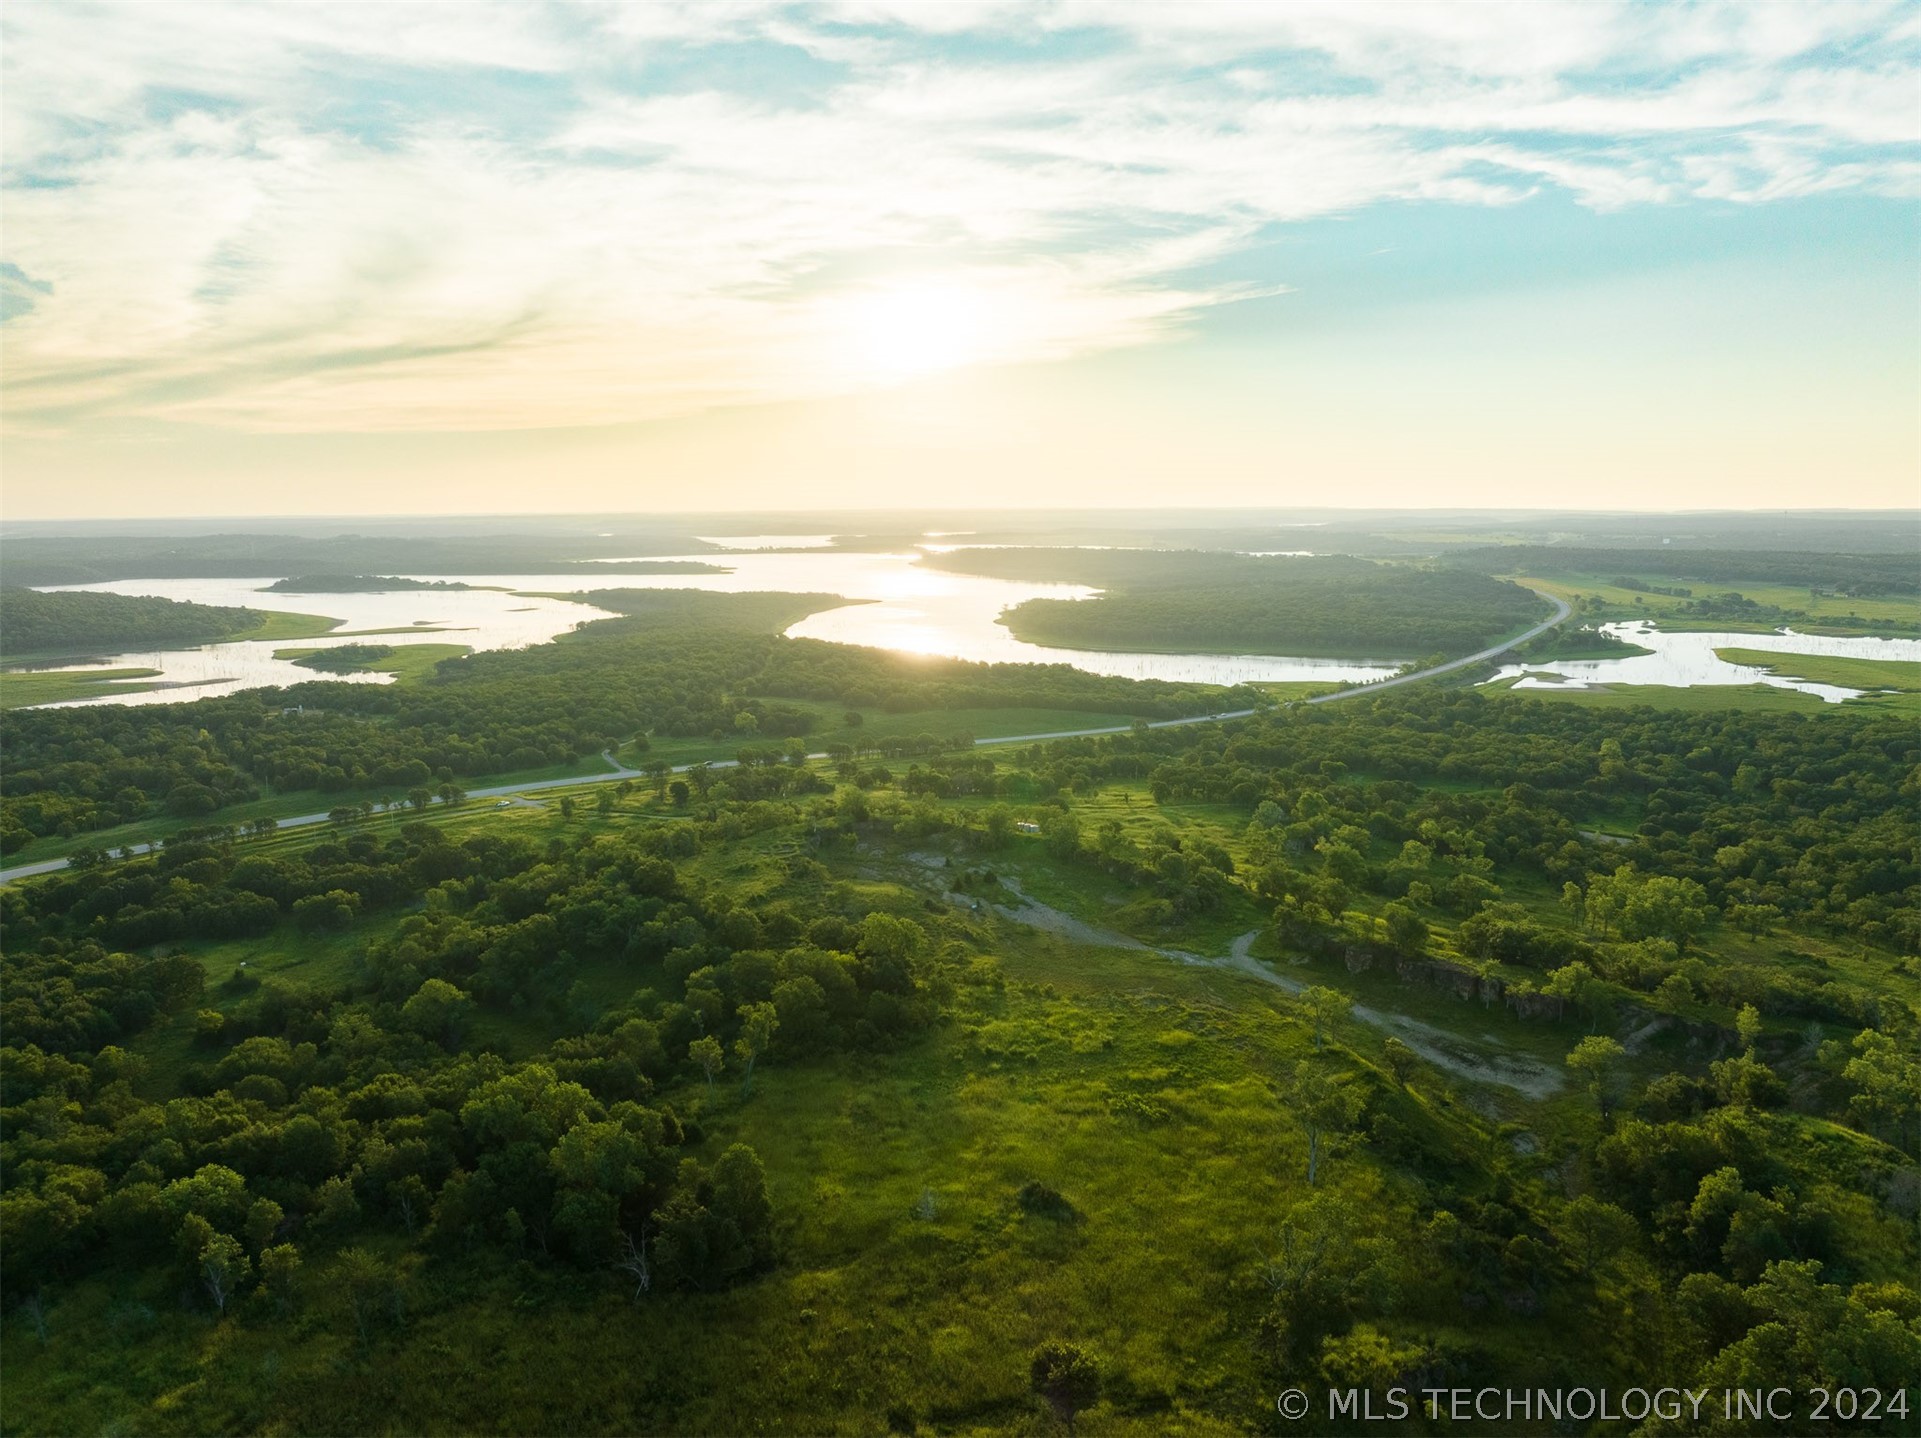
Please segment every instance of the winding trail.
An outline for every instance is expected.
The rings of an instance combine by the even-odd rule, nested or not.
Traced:
[[[1540,624],[1492,648],[1430,668],[1299,701],[1317,705],[1347,699],[1435,677],[1502,654],[1563,622],[1571,613],[1570,607],[1556,596],[1537,590],[1537,594],[1554,604],[1557,612]],[[648,777],[644,770],[625,767],[607,750],[600,756],[611,766],[607,772],[485,787],[465,791],[466,800],[495,798]],[[1133,725],[1109,726],[975,739],[976,747],[1132,732]],[[0,885],[58,871],[70,865],[66,857],[0,869]],[[1263,711],[1249,708],[1150,722],[1147,728],[1160,729],[1249,717]],[[328,822],[329,813],[321,812],[276,819],[276,832]],[[739,761],[729,759],[676,765],[671,772],[684,773],[697,768],[722,769],[737,767]],[[128,855],[152,853],[155,843],[124,846]],[[826,759],[824,751],[806,755],[809,760]]]
[[[1509,1051],[1486,1052],[1451,1032],[1408,1016],[1355,1003],[1348,1010],[1354,1019],[1395,1036],[1432,1065],[1460,1079],[1510,1088],[1537,1102],[1551,1097],[1565,1085],[1563,1073],[1531,1057]],[[1079,943],[1158,954],[1185,965],[1214,968],[1241,974],[1295,996],[1308,987],[1251,955],[1258,929],[1235,937],[1225,958],[1209,958],[1179,949],[1156,947],[1114,931],[1102,929],[1027,896],[1012,879],[1001,879],[1020,901],[1019,906],[992,904],[994,911],[1006,919]]]

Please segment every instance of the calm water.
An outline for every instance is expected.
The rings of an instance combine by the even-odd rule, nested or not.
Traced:
[[[72,702],[142,704],[301,682],[322,676],[273,657],[273,649],[351,642],[349,631],[399,629],[368,641],[389,644],[452,642],[487,650],[539,644],[607,612],[588,604],[505,591],[579,592],[603,587],[832,593],[862,602],[813,614],[788,629],[790,635],[918,654],[995,662],[1066,663],[1092,673],[1223,685],[1249,681],[1359,682],[1387,676],[1393,663],[1250,655],[1099,653],[1023,644],[996,620],[1006,608],[1032,598],[1086,599],[1096,592],[1085,587],[992,579],[924,568],[913,553],[775,552],[745,546],[766,539],[790,546],[817,536],[729,536],[741,551],[688,557],[728,566],[721,574],[465,576],[475,590],[308,595],[262,593],[271,578],[124,580],[73,588],[327,615],[344,623],[328,637],[122,653],[72,669],[141,667],[161,670],[160,682],[179,687]],[[1839,702],[1858,691],[1777,676],[1720,660],[1713,649],[1732,646],[1835,656],[1921,661],[1921,642],[1782,634],[1660,633],[1642,622],[1606,626],[1607,630],[1656,651],[1649,655],[1598,661],[1557,660],[1505,667],[1499,678],[1531,671],[1561,674],[1563,682],[1677,685],[1768,683]],[[389,683],[385,675],[348,675],[345,682]],[[1538,687],[1551,681],[1521,678],[1518,687]]]
[[[518,648],[545,642],[587,620],[609,617],[608,612],[591,605],[488,590],[302,595],[258,592],[274,580],[266,579],[158,579],[114,581],[66,588],[158,597],[209,604],[324,615],[344,621],[334,632],[313,638],[239,642],[160,650],[127,651],[94,663],[57,667],[75,672],[136,667],[162,671],[158,679],[137,681],[165,684],[168,688],[144,693],[101,696],[71,703],[158,703],[230,693],[244,688],[285,685],[321,679],[358,683],[391,683],[389,676],[374,674],[322,674],[273,657],[274,650],[314,648],[357,641],[348,631],[396,628],[405,632],[367,636],[363,642],[396,646],[423,643],[457,643],[480,649]],[[498,583],[492,578],[472,578],[469,583]]]
[[[706,558],[731,567],[727,575],[610,575],[606,578],[515,576],[494,581],[532,589],[693,588],[723,592],[776,591],[836,594],[866,602],[817,613],[787,629],[789,635],[933,656],[948,656],[988,662],[1066,663],[1092,673],[1212,684],[1297,681],[1351,682],[1387,676],[1397,666],[1387,661],[1331,660],[1275,656],[1099,653],[1021,643],[996,619],[1007,608],[1033,598],[1086,599],[1097,591],[1082,586],[992,579],[923,567],[914,553],[834,553],[734,553]]]
[[[828,534],[793,535],[789,534],[758,534],[733,536],[694,536],[702,541],[730,551],[746,551],[780,549],[820,549],[831,545],[835,536]]]
[[[1865,691],[1772,674],[1758,667],[1732,663],[1717,656],[1715,649],[1733,648],[1834,657],[1921,662],[1921,640],[1807,635],[1787,631],[1771,634],[1723,632],[1660,632],[1647,620],[1602,625],[1602,631],[1652,650],[1650,654],[1603,660],[1557,660],[1505,665],[1490,683],[1532,672],[1565,676],[1559,681],[1521,677],[1515,688],[1585,687],[1610,683],[1678,687],[1765,684],[1812,694],[1835,704]]]
[[[1393,663],[1250,655],[1099,653],[1022,644],[995,620],[1007,607],[1037,597],[1083,600],[1096,592],[1086,587],[998,580],[922,568],[913,553],[771,552],[746,546],[765,539],[790,546],[817,536],[727,536],[741,551],[680,557],[727,565],[724,574],[420,576],[464,581],[490,589],[313,595],[261,593],[272,578],[121,580],[72,588],[326,615],[344,620],[340,630],[322,638],[123,653],[71,669],[140,667],[161,670],[159,682],[190,687],[86,699],[72,703],[153,703],[312,680],[317,674],[271,656],[275,648],[314,647],[346,639],[345,631],[392,628],[412,631],[369,639],[378,643],[454,642],[485,650],[538,644],[607,612],[583,603],[531,598],[498,590],[562,592],[609,588],[701,589],[722,592],[782,591],[836,594],[864,602],[811,615],[786,631],[791,635],[918,654],[994,662],[1065,663],[1093,673],[1223,685],[1249,681],[1353,682],[1385,677]],[[347,682],[388,682],[385,675],[355,675]]]

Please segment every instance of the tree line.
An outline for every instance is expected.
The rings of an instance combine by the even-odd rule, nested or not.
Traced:
[[[7,655],[48,654],[72,655],[174,645],[192,645],[227,638],[261,626],[266,616],[258,610],[92,591],[45,592],[11,585],[0,588],[0,641]]]
[[[159,815],[208,819],[231,805],[278,792],[392,791],[576,762],[648,735],[736,738],[742,712],[756,715],[754,738],[800,737],[812,727],[812,714],[778,698],[825,700],[858,711],[1034,707],[1174,717],[1257,701],[1258,696],[1201,685],[1137,681],[1088,674],[1068,666],[986,665],[957,660],[924,660],[766,632],[835,599],[829,596],[721,595],[667,591],[631,591],[590,595],[593,602],[632,608],[631,616],[591,624],[559,643],[446,660],[432,679],[406,686],[342,685],[320,681],[177,704],[14,710],[0,716],[0,736],[10,760],[0,779],[0,853],[15,853],[38,836],[71,836]]]
[[[1086,601],[1034,599],[1013,607],[1003,619],[1017,637],[1031,642],[1087,649],[1187,650],[1391,658],[1471,652],[1543,615],[1542,601],[1527,589],[1480,574],[1335,556],[1267,557],[1185,551],[974,549],[933,556],[923,561],[935,567],[1000,577],[1094,585],[1104,592]]]

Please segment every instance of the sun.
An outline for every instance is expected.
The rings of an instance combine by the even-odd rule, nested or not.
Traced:
[[[856,296],[847,313],[847,334],[852,364],[869,380],[880,382],[908,380],[964,366],[985,357],[987,346],[986,297],[961,286],[931,282],[894,283]]]

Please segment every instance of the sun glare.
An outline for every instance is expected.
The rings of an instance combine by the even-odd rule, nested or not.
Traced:
[[[852,362],[863,375],[875,381],[906,380],[959,367],[985,357],[984,297],[958,286],[929,283],[891,285],[862,294],[852,305],[848,326]]]

